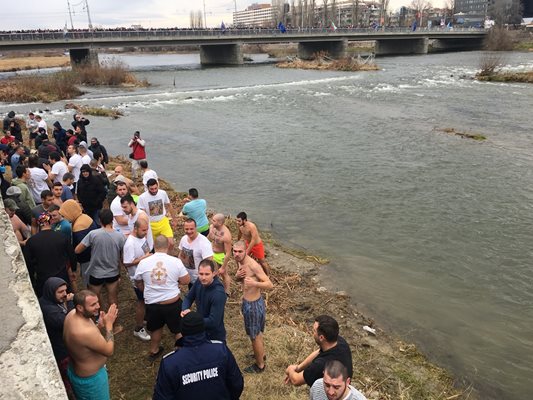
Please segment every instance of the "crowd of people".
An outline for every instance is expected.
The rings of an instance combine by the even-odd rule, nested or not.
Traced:
[[[235,241],[221,212],[208,217],[206,200],[201,198],[196,188],[191,188],[181,211],[161,187],[157,173],[148,167],[146,141],[137,130],[129,142],[132,179],[128,178],[120,164],[109,172],[109,158],[105,147],[94,137],[87,142],[87,127],[90,121],[80,114],[75,114],[70,129],[65,130],[57,120],[51,130],[40,115],[28,114],[26,124],[28,136],[25,142],[20,119],[12,111],[3,120],[4,136],[0,142],[1,161],[0,180],[4,205],[23,253],[34,290],[39,300],[50,342],[69,397],[75,399],[110,399],[106,361],[113,355],[115,335],[124,330],[117,320],[120,308],[118,292],[123,268],[135,297],[133,336],[148,343],[147,362],[154,362],[163,356],[162,336],[165,325],[175,338],[175,350],[161,360],[153,395],[154,399],[187,399],[193,396],[204,399],[238,399],[244,390],[243,374],[227,344],[224,314],[233,278],[239,283],[242,291],[242,313],[246,334],[250,339],[255,362],[243,369],[244,373],[261,374],[266,368],[264,337],[267,306],[262,293],[273,288],[263,243],[256,225],[242,211],[237,215],[238,235]],[[287,367],[285,373],[285,384],[310,386],[310,399],[365,399],[351,384],[352,360],[350,347],[339,334],[339,324],[330,315],[317,316],[313,326],[313,336],[318,348],[301,362]],[[182,224],[184,234],[175,247],[174,234],[178,224]],[[228,265],[230,258],[236,262],[236,272],[232,274]]]

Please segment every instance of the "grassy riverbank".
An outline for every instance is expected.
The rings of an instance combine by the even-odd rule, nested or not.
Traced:
[[[318,272],[325,260],[297,251],[289,253],[263,233],[267,244],[268,261],[273,268],[271,277],[275,288],[266,294],[268,311],[265,341],[267,357],[267,370],[261,375],[245,375],[245,388],[242,399],[308,399],[308,387],[294,388],[283,384],[284,372],[287,365],[300,361],[315,348],[311,333],[311,327],[315,316],[323,313],[333,315],[340,323],[341,333],[352,347],[354,366],[353,384],[371,399],[473,399],[471,392],[454,389],[453,379],[443,370],[430,363],[415,347],[385,333],[370,319],[361,314],[344,293],[333,293],[319,287]],[[112,399],[144,400],[151,398],[159,361],[152,365],[146,359],[148,345],[133,337],[133,314],[135,298],[126,276],[123,272],[119,301],[120,313],[119,322],[125,327],[125,331],[117,336],[115,353],[108,361]],[[245,335],[240,308],[240,287],[233,283],[225,314],[225,325],[228,332],[228,344],[242,369],[252,363],[250,341]],[[185,194],[177,192],[163,181],[161,186],[168,191],[172,203],[178,210],[182,207]],[[170,351],[174,345],[171,336],[166,330],[163,337],[164,348]],[[129,162],[124,158],[113,158],[110,167],[120,163],[129,171]],[[235,239],[237,231],[235,220],[231,217],[227,223]],[[177,243],[183,234],[182,220],[174,235]],[[362,329],[366,324],[377,330],[375,337]],[[230,274],[235,274],[236,266],[232,260],[230,264]]]
[[[476,77],[477,80],[484,81],[498,82],[519,83],[533,83],[533,71],[529,71],[525,72],[494,72],[490,74],[486,75],[478,74]]]
[[[0,72],[6,72],[23,70],[47,68],[58,67],[65,67],[70,66],[70,57],[63,55],[49,56],[39,55],[37,56],[24,57],[2,58],[0,60]]]
[[[113,62],[104,66],[96,65],[81,66],[73,70],[67,70],[45,75],[37,74],[16,77],[0,81],[0,102],[42,102],[47,103],[67,99],[72,99],[82,94],[81,86],[108,86],[131,87],[143,87],[148,86],[147,80],[139,81],[134,74],[129,72],[124,64],[117,62]]]

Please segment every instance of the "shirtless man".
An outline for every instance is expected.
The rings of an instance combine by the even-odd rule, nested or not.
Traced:
[[[247,220],[247,214],[244,212],[240,212],[236,217],[236,221],[239,227],[238,240],[244,239],[246,246],[246,254],[252,256],[261,266],[267,275],[270,273],[270,265],[266,262],[265,257],[264,245],[259,235],[258,230],[255,224]]]
[[[244,369],[244,372],[251,373],[262,373],[266,367],[265,362],[263,335],[266,317],[266,307],[263,298],[261,294],[261,290],[273,289],[273,285],[261,266],[246,253],[247,245],[242,241],[238,241],[233,246],[233,255],[238,265],[238,269],[235,276],[238,281],[242,282],[243,291],[242,308],[242,312],[244,319],[246,333],[251,339],[255,359],[255,363]]]
[[[209,229],[208,239],[212,241],[212,246],[214,254],[212,259],[219,265],[218,274],[223,283],[225,292],[229,294],[231,279],[227,270],[227,266],[232,250],[232,236],[230,230],[224,225],[225,217],[221,212],[213,216],[211,220],[212,223]]]
[[[75,294],[73,301],[75,308],[66,315],[64,326],[64,340],[71,358],[71,363],[68,368],[67,374],[77,398],[89,398],[93,400],[110,400],[108,377],[105,366],[108,357],[112,355],[114,350],[114,344],[113,325],[119,313],[116,304],[111,305],[107,313],[101,311],[97,295],[89,290],[83,290]],[[98,328],[103,328],[106,333],[103,337]],[[93,321],[94,317],[99,317],[98,326]]]
[[[16,203],[13,199],[5,199],[4,204],[5,210],[9,217],[14,231],[18,241],[21,246],[24,246],[27,240],[30,236],[30,230],[22,221],[16,214],[16,212],[19,208]]]

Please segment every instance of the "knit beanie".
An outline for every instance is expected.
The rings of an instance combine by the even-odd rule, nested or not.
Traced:
[[[205,331],[205,327],[204,323],[203,318],[199,313],[191,311],[182,318],[182,335],[185,336],[194,335]]]

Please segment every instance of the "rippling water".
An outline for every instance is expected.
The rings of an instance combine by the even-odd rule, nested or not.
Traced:
[[[93,118],[90,131],[114,153],[127,154],[126,143],[134,130],[140,130],[147,141],[150,165],[182,190],[195,186],[213,209],[233,214],[245,209],[263,228],[271,229],[279,240],[326,255],[333,262],[322,271],[330,287],[349,291],[356,303],[404,338],[416,341],[432,358],[473,383],[486,399],[532,399],[533,336],[532,201],[533,131],[531,127],[533,85],[483,83],[461,78],[475,73],[481,54],[473,52],[377,59],[382,71],[358,73],[280,70],[272,66],[200,69],[194,56],[149,56],[127,61],[154,85],[146,90],[118,91],[111,89],[91,91],[81,103],[121,106],[127,116],[115,121]],[[509,68],[533,68],[533,54],[508,54]],[[480,133],[488,138],[482,143],[442,133],[442,127]],[[56,111],[48,119],[70,120],[70,114]],[[186,66],[180,69],[161,68],[176,61]],[[22,112],[36,105],[16,106]]]

